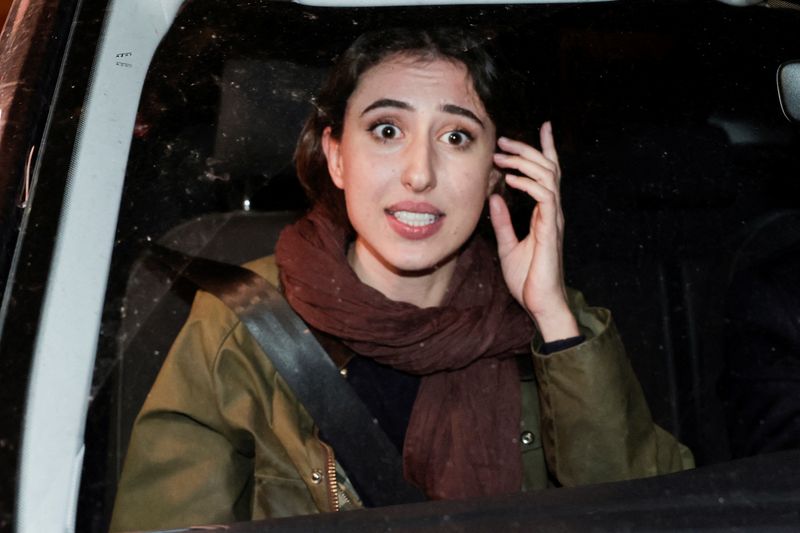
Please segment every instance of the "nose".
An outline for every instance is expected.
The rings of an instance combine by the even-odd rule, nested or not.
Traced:
[[[435,154],[428,139],[418,139],[407,147],[405,166],[402,177],[403,186],[408,189],[414,192],[423,192],[436,186],[435,158]]]

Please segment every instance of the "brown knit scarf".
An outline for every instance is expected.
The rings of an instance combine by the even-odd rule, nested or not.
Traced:
[[[309,325],[337,337],[354,352],[400,370],[422,377],[404,442],[404,476],[432,498],[450,499],[517,492],[522,486],[522,468],[518,437],[520,429],[520,386],[514,354],[527,352],[534,332],[533,322],[507,291],[496,255],[484,241],[474,237],[461,254],[442,306],[422,309],[414,305],[391,300],[359,280],[347,262],[347,230],[335,225],[319,207],[282,232],[275,252],[286,299]]]

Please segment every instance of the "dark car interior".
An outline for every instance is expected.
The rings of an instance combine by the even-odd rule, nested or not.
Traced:
[[[335,56],[365,29],[394,25],[462,23],[480,28],[508,55],[531,96],[530,127],[534,135],[542,120],[552,119],[564,172],[563,199],[566,220],[565,265],[569,284],[582,290],[590,303],[611,309],[656,421],[692,449],[699,467],[758,452],[732,443],[729,365],[730,340],[725,303],[733,279],[743,270],[800,240],[800,129],[782,115],[775,83],[777,68],[787,60],[800,58],[800,10],[734,8],[714,2],[692,2],[690,19],[679,2],[669,5],[633,2],[615,6],[442,7],[411,10],[397,8],[333,10],[278,3],[187,1],[154,57],[143,92],[132,142],[99,343],[86,436],[87,451],[78,512],[78,531],[105,531],[132,424],[173,338],[188,314],[195,288],[186,280],[158,268],[147,257],[153,242],[193,255],[239,264],[271,253],[281,228],[308,207],[291,164],[294,144],[315,91]],[[514,206],[522,227],[532,206],[522,201]]]

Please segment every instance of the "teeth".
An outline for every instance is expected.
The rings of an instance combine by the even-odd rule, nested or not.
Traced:
[[[405,211],[394,211],[393,216],[401,222],[409,226],[418,227],[429,225],[434,223],[437,219],[437,215],[426,213],[421,213]]]

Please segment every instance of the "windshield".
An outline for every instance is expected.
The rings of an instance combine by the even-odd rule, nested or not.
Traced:
[[[739,383],[731,375],[731,312],[725,305],[734,277],[777,249],[797,241],[789,222],[800,207],[800,139],[797,128],[783,119],[775,89],[775,71],[781,63],[800,56],[797,11],[735,8],[711,2],[677,6],[651,3],[528,6],[331,9],[267,2],[224,3],[196,0],[185,3],[155,54],[145,82],[133,131],[99,341],[86,438],[87,447],[77,529],[105,530],[132,423],[169,348],[187,314],[195,290],[187,281],[152,270],[143,259],[152,243],[237,264],[271,254],[280,228],[309,207],[294,170],[293,151],[322,79],[336,57],[359,35],[369,29],[426,23],[475,27],[503,51],[521,77],[514,81],[528,96],[531,134],[543,120],[552,120],[564,174],[562,192],[566,223],[564,253],[567,284],[580,288],[589,302],[611,309],[655,421],[690,447],[700,467],[755,452],[754,443],[745,445],[730,409]],[[512,214],[523,232],[533,204],[520,200]]]

